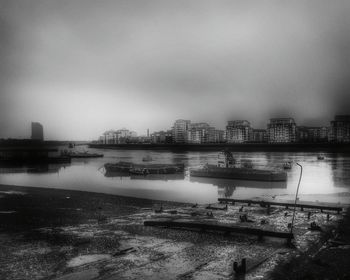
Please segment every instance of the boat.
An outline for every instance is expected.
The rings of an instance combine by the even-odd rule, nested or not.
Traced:
[[[148,156],[142,158],[142,161],[147,162],[153,161],[152,157],[150,155],[146,155]]]
[[[104,165],[105,171],[111,173],[115,173],[117,172],[129,174],[131,167],[132,169],[134,165],[133,163],[120,161],[121,162],[113,163],[107,163]]]
[[[230,179],[248,180],[259,181],[287,181],[287,176],[286,172],[282,171],[270,170],[264,170],[244,167],[236,167],[236,162],[231,152],[227,151],[222,151],[224,152],[219,153],[218,159],[218,165],[211,165],[207,164],[201,168],[195,169],[190,169],[190,176],[193,177],[223,178]]]
[[[69,152],[65,150],[65,151],[62,152],[62,155],[65,156],[72,158],[95,158],[102,157],[105,155],[101,154],[95,153],[90,153],[86,151],[82,152],[77,152],[69,151]]]
[[[317,158],[319,160],[324,160],[324,156],[322,155],[318,155]]]
[[[285,162],[283,165],[283,169],[291,169],[292,167],[292,163],[288,161],[289,162]]]
[[[106,172],[127,172],[130,174],[138,175],[159,174],[171,174],[180,173],[184,172],[184,165],[182,164],[136,164],[129,162],[121,162],[123,161],[112,164],[114,163],[106,163],[104,166]]]

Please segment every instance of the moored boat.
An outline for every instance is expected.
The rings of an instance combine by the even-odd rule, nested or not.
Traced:
[[[136,164],[129,162],[118,162],[113,164],[111,163],[106,163],[104,166],[106,171],[123,172],[127,172],[131,174],[139,175],[158,174],[172,174],[184,172],[184,165],[182,164]]]
[[[233,157],[231,152],[225,151],[221,153],[224,159],[222,161],[220,158],[220,153],[219,156],[218,165],[211,165],[207,164],[203,167],[198,169],[194,169],[190,170],[190,176],[197,177],[222,178],[231,179],[247,180],[264,181],[287,181],[287,176],[286,172],[281,171],[256,169],[244,167],[235,167],[236,162]]]
[[[286,162],[283,164],[283,168],[286,169],[291,169],[292,167],[292,163],[288,161],[289,162]]]
[[[65,150],[65,151],[62,152],[62,155],[65,156],[72,158],[95,158],[102,157],[105,155],[96,153],[90,153],[86,151],[82,152],[69,152]]]

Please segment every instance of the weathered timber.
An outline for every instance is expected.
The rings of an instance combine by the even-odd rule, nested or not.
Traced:
[[[293,207],[294,203],[283,202],[267,201],[252,200],[242,199],[234,199],[222,198],[218,198],[219,203],[231,203],[233,204],[237,202],[240,203],[247,203],[248,205],[253,204],[262,206],[267,207],[274,206]],[[304,208],[311,209],[318,209],[322,211],[324,210],[337,211],[338,215],[342,210],[342,207],[332,206],[323,205],[311,204],[307,204],[297,203],[295,207],[300,208],[303,212]]]
[[[289,243],[294,237],[293,233],[287,232],[275,231],[265,230],[254,228],[238,226],[214,224],[210,223],[188,222],[170,220],[162,221],[150,220],[148,221],[144,221],[144,226],[166,227],[171,228],[189,229],[193,230],[208,231],[218,231],[226,233],[235,233],[255,235],[259,237],[260,239],[265,236],[271,237],[282,238],[287,239]]]

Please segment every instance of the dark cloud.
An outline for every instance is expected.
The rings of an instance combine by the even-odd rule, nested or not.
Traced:
[[[142,132],[148,127],[152,129],[168,129],[175,118],[190,118],[196,121],[206,121],[223,128],[229,118],[247,118],[257,127],[264,127],[268,118],[280,114],[293,116],[298,122],[328,124],[334,113],[346,111],[348,107],[349,77],[350,20],[348,16],[350,4],[347,0],[325,1],[219,1],[144,1],[128,0],[122,1],[62,0],[0,1],[0,73],[0,112],[1,126],[0,137],[20,135],[25,123],[31,120],[44,122],[48,138],[92,138],[106,129],[124,126]]]

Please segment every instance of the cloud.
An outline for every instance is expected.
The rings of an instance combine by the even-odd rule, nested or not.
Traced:
[[[311,119],[319,119],[319,124],[327,124],[336,112],[345,110],[349,77],[349,20],[347,16],[350,4],[346,0],[326,1],[222,1],[214,3],[210,1],[60,1],[0,1],[1,66],[0,89],[1,125],[11,128],[1,131],[0,137],[20,133],[23,120],[14,117],[14,108],[21,108],[23,117],[28,120],[35,118],[50,119],[50,126],[59,127],[53,136],[60,138],[71,137],[79,138],[92,137],[112,123],[116,126],[126,126],[142,132],[148,126],[152,129],[167,129],[175,119],[180,117],[206,121],[222,127],[229,118],[248,118],[255,126],[264,127],[267,118],[281,111],[296,118],[299,123]],[[66,118],[63,126],[61,117],[50,114],[57,111],[57,103],[67,102],[78,97],[84,99],[84,91],[89,101],[86,107],[94,117],[89,128],[82,131],[75,131],[74,127],[83,124],[75,106],[59,106]],[[93,113],[93,103],[110,110],[96,109]],[[111,102],[115,102],[116,110],[111,110]]]

